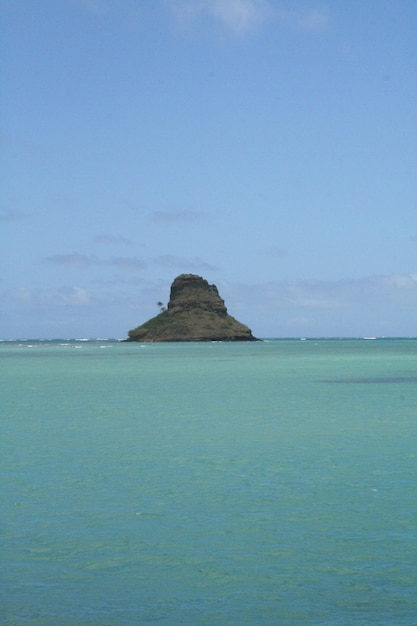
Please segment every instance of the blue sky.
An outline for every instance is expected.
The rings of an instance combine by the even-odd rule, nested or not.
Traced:
[[[2,89],[0,135],[2,152],[0,223],[0,338],[120,337],[158,312],[157,301],[168,302],[171,281],[181,273],[197,273],[216,285],[231,314],[249,326],[257,337],[320,336],[417,336],[417,3],[413,0],[107,0],[0,0]]]

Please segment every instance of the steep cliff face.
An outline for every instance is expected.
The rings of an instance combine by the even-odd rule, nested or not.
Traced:
[[[128,341],[152,342],[163,341],[256,341],[248,327],[238,321],[227,313],[227,309],[215,285],[209,285],[207,281],[201,277],[191,274],[184,274],[177,277],[173,282],[171,286],[170,298],[167,309],[144,324],[128,332]]]
[[[223,317],[227,315],[227,310],[224,301],[220,298],[216,285],[211,285],[204,279],[198,276],[190,274],[183,274],[176,278],[171,286],[170,300],[168,306],[168,311],[174,314],[181,312],[197,310],[197,309],[214,313]]]

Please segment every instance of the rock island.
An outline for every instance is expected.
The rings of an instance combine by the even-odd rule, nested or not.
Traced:
[[[236,341],[257,341],[249,328],[228,314],[226,306],[215,285],[210,285],[206,280],[199,276],[191,274],[183,274],[175,278],[171,286],[170,298],[167,308],[141,326],[129,331],[127,341],[147,342]]]

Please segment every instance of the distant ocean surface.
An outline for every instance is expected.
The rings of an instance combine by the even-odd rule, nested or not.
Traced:
[[[132,344],[113,341],[0,341],[1,397],[0,465],[2,478],[1,523],[1,625],[8,626],[240,625],[417,625],[417,340],[306,340],[269,340],[257,343]]]

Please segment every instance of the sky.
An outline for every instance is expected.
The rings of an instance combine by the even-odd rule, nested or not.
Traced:
[[[1,59],[0,136],[1,155],[0,240],[0,338],[120,338],[159,312],[157,301],[168,303],[171,282],[181,273],[198,274],[217,286],[230,314],[249,326],[256,337],[417,336],[417,4],[416,0],[125,0],[0,0]]]

